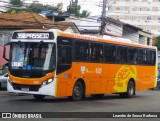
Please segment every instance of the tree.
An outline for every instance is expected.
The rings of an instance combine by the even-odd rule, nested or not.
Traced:
[[[81,18],[85,18],[89,16],[90,14],[91,13],[86,10],[83,10],[81,14],[80,15]]]
[[[57,7],[49,5],[44,5],[40,3],[34,3],[30,4],[27,8],[28,10],[33,12],[36,13],[41,13],[42,11],[43,10],[47,10],[45,9],[57,11],[59,9]]]
[[[24,1],[25,0],[10,0],[10,4],[15,7],[21,7],[23,5]]]
[[[159,51],[160,51],[160,36],[157,36],[156,39],[156,41],[154,45],[156,46]]]
[[[24,5],[24,0],[10,0],[9,4],[10,6],[8,10],[7,11],[7,12],[12,13],[17,13],[23,11],[27,10],[26,9],[25,7],[24,9],[23,3]]]
[[[86,10],[83,10],[81,14],[80,11],[81,7],[82,6],[78,5],[78,0],[72,1],[74,0],[71,0],[70,3],[70,4],[67,8],[67,12],[71,14],[73,14],[77,17],[79,17],[84,18],[89,16],[90,14],[91,13]]]
[[[27,11],[37,13],[41,13],[42,11],[43,10],[47,10],[45,9],[57,11],[58,9],[59,8],[54,6],[48,5],[44,5],[40,3],[33,3],[28,6],[24,5],[25,0],[10,0],[9,5],[10,3],[10,7],[7,11],[7,12],[12,13],[16,13],[24,11]]]
[[[79,17],[80,13],[80,9],[81,9],[80,5],[78,5],[78,0],[72,1],[74,0],[71,0],[70,3],[70,4],[67,8],[67,12],[71,14],[75,14],[76,17]]]

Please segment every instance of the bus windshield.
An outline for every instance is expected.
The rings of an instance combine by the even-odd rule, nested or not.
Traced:
[[[28,43],[16,42],[11,44],[11,66],[10,64],[11,69],[20,70],[33,70],[31,71],[38,70],[54,70],[55,68],[55,61],[56,63],[55,57],[56,59],[55,52],[55,44],[53,43],[42,43],[44,42],[36,43]]]

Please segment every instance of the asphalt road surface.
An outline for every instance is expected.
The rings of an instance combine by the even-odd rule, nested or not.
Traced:
[[[160,112],[160,91],[158,90],[150,90],[137,92],[135,97],[128,99],[121,98],[117,95],[113,95],[113,94],[106,95],[102,98],[96,99],[88,96],[82,101],[74,102],[67,99],[69,98],[59,98],[47,97],[43,100],[41,101],[37,101],[30,95],[22,95],[10,94],[3,90],[4,91],[0,91],[0,112],[53,112],[51,113],[57,112],[55,113],[62,112]],[[144,118],[140,119],[134,118],[134,119],[131,120],[139,120],[139,121],[144,120]],[[119,118],[114,118],[115,120],[119,121],[123,119],[124,120],[123,118],[117,119]],[[65,118],[66,121],[70,120],[72,119]],[[91,118],[87,118],[87,120],[92,120]],[[156,117],[155,119],[151,119],[154,121],[154,120],[158,120]],[[53,120],[48,118],[46,121],[49,120]],[[76,118],[72,118],[73,121]],[[110,118],[110,120],[113,120],[113,118]],[[94,118],[93,120],[98,120]],[[126,119],[130,121],[131,119]],[[56,120],[60,120],[59,118]],[[102,119],[100,120],[104,120],[106,119]],[[82,117],[81,120],[83,120]]]

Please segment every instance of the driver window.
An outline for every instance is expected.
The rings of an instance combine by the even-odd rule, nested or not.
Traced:
[[[60,65],[69,64],[70,65],[72,61],[72,48],[69,46],[59,46],[58,49],[58,64]]]

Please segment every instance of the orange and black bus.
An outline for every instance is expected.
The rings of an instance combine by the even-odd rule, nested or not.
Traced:
[[[90,95],[94,97],[101,97],[105,94],[109,93],[113,93],[118,94],[122,97],[130,97],[134,96],[136,91],[144,90],[156,87],[156,80],[157,70],[156,57],[157,51],[156,47],[130,43],[121,42],[89,36],[86,36],[78,34],[67,33],[56,30],[23,30],[15,31],[12,36],[10,43],[10,54],[8,72],[9,77],[7,86],[8,92],[31,94],[34,95],[35,99],[42,99],[46,96],[50,96],[59,97],[66,96],[76,101],[83,99],[86,95]],[[5,50],[4,52],[4,59],[5,57]]]

